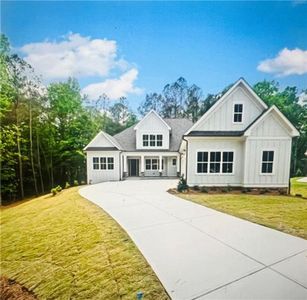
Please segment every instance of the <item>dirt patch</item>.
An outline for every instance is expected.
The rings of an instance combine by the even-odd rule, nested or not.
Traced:
[[[0,299],[3,300],[30,300],[37,299],[37,298],[33,293],[23,286],[14,280],[1,276],[0,279]]]

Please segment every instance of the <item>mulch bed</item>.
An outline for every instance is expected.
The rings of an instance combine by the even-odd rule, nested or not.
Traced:
[[[33,293],[23,286],[14,280],[1,276],[0,279],[0,299],[3,300],[30,300],[37,299],[37,297]]]

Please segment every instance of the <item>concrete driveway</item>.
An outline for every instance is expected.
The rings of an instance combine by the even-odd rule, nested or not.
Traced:
[[[307,299],[307,241],[293,236],[239,219],[176,197],[166,192],[168,188],[175,186],[178,181],[170,180],[128,180],[120,182],[109,182],[84,187],[80,190],[80,194],[101,207],[113,217],[127,232],[140,250],[159,278],[172,299]]]

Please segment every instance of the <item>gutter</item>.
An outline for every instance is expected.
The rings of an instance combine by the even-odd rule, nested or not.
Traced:
[[[187,167],[188,163],[188,140],[185,139],[185,136],[182,137],[182,138],[186,143],[186,158],[185,165],[186,163],[185,178],[187,183],[187,179],[188,175],[187,177],[188,169],[188,165]]]

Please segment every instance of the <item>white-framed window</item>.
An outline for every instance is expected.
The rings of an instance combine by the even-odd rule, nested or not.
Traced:
[[[197,154],[197,168],[196,172],[199,174],[205,173],[218,174],[233,174],[234,168],[234,152],[232,151],[198,151]]]
[[[143,137],[143,145],[144,147],[148,147],[149,143],[149,135],[148,134],[144,134]]]
[[[156,135],[151,134],[150,137],[150,145],[151,147],[155,147],[156,145]]]
[[[174,158],[172,160],[172,165],[175,166],[177,165],[177,160],[178,159]]]
[[[272,150],[265,150],[263,151],[262,152],[262,156],[261,169],[261,173],[264,174],[271,174],[273,173],[274,155],[274,151]]]
[[[233,121],[235,123],[242,123],[243,121],[243,104],[241,103],[236,103],[234,104]]]
[[[162,147],[163,145],[163,135],[161,134],[143,134],[143,147]]]
[[[98,170],[99,168],[99,157],[93,157],[93,168],[94,170]]]
[[[93,157],[93,169],[96,170],[113,170],[114,168],[114,157]]]
[[[146,159],[145,162],[145,169],[148,170],[158,170],[159,168],[159,159],[153,158],[152,159],[150,158],[151,159]]]
[[[114,158],[112,157],[108,157],[107,160],[108,166],[108,170],[113,170],[114,168]]]

